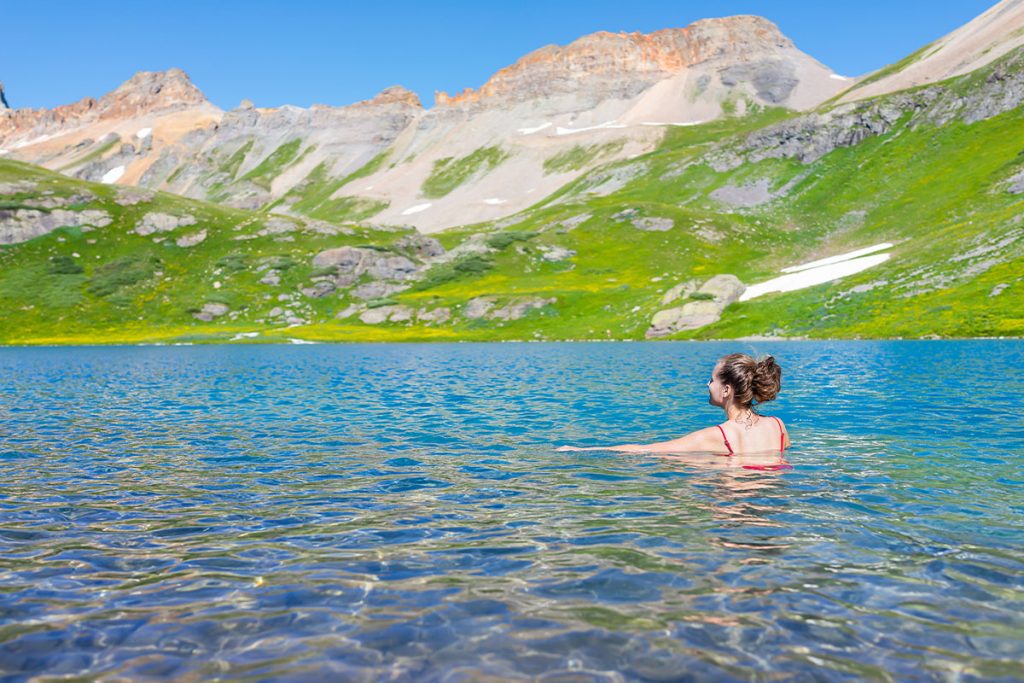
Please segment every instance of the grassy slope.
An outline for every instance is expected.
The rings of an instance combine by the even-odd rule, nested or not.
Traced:
[[[340,340],[641,338],[665,291],[679,281],[731,272],[748,284],[771,278],[783,267],[885,241],[896,243],[892,261],[839,282],[732,305],[717,324],[677,336],[703,338],[768,334],[825,337],[1024,335],[1024,240],[1016,240],[1024,198],[1006,193],[1002,183],[1024,166],[1024,153],[1017,142],[1024,130],[1024,113],[1019,109],[980,123],[911,129],[906,125],[805,166],[793,160],[769,160],[718,173],[701,160],[712,147],[790,116],[779,110],[669,131],[662,146],[651,154],[589,173],[501,228],[512,237],[491,240],[500,250],[467,269],[432,277],[431,284],[393,295],[396,302],[416,307],[450,306],[457,312],[471,297],[492,296],[502,303],[526,297],[556,297],[558,303],[509,322],[457,319],[444,326],[393,324],[367,326],[354,319],[334,321],[333,314],[350,303],[345,298],[296,299],[310,325],[285,329],[261,321],[280,295],[309,283],[311,254],[334,245],[391,243],[401,234],[360,228],[355,235],[327,236],[296,232],[294,242],[278,242],[272,236],[236,242],[234,236],[257,231],[264,216],[159,194],[152,206],[120,207],[111,202],[113,188],[75,181],[22,164],[0,160],[0,182],[33,177],[60,195],[89,190],[99,198],[92,208],[105,208],[118,218],[113,226],[84,234],[66,229],[0,251],[0,310],[9,322],[0,331],[0,343],[227,339],[240,332],[260,331],[260,340],[293,337]],[[153,210],[192,213],[209,232],[207,241],[188,250],[129,233],[143,213]],[[767,179],[774,190],[790,184],[787,195],[753,209],[730,209],[709,197],[716,188]],[[99,269],[131,256],[137,269],[158,271],[103,297],[96,294],[96,281],[111,274]],[[590,193],[598,178],[628,166],[641,170],[625,187],[605,197]],[[263,260],[288,256],[297,264],[285,270],[279,287],[259,284],[255,266]],[[615,216],[627,208],[639,215],[673,219],[674,229],[648,233]],[[238,314],[206,324],[194,320],[190,312],[210,301],[227,302]],[[311,182],[303,199],[325,209],[324,218],[341,218],[322,203],[335,182],[324,176]],[[486,224],[450,230],[437,236],[450,249],[474,233],[497,230]],[[74,254],[84,273],[57,273],[51,258]],[[552,246],[572,249],[576,256],[555,263],[542,257]],[[232,274],[223,265],[234,256],[249,266]],[[958,261],[957,255],[974,251],[981,255]],[[194,226],[171,233],[172,238],[198,229]],[[979,253],[1002,239],[1004,247]],[[998,296],[989,296],[997,285],[1007,285]]]

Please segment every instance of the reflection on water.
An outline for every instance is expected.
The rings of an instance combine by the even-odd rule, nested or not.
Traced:
[[[19,681],[41,676],[119,679],[344,680],[654,680],[750,678],[1019,680],[1024,647],[1024,535],[1021,457],[1024,380],[1018,371],[992,382],[992,367],[1022,368],[1024,348],[1019,342],[699,344],[441,345],[0,350],[0,676]],[[656,441],[716,422],[721,414],[704,403],[704,380],[716,357],[735,350],[776,353],[785,371],[783,394],[772,410],[786,421],[796,443],[783,470],[777,454],[741,460],[699,455],[663,457],[555,452],[557,444]]]

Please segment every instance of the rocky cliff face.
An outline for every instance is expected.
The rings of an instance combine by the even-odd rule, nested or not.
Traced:
[[[438,92],[436,107],[425,112],[415,94],[396,85],[365,101],[346,106],[257,108],[248,102],[228,113],[212,107],[181,70],[137,75],[108,95],[49,110],[0,110],[0,147],[17,157],[87,179],[146,186],[248,209],[274,204],[276,211],[310,211],[312,206],[360,206],[354,215],[385,224],[413,224],[425,230],[499,218],[529,206],[595,165],[643,153],[657,145],[666,126],[715,119],[727,111],[741,115],[749,106],[779,106],[801,109],[816,105],[846,86],[825,67],[795,48],[773,23],[759,17],[741,16],[700,21],[687,27],[648,34],[595,32],[568,45],[543,47],[495,74],[483,87],[452,97]],[[351,214],[319,212],[318,219],[343,220]],[[549,163],[568,154],[584,159],[577,163]]]
[[[793,48],[793,44],[769,20],[753,16],[739,16],[730,18],[702,20],[682,29],[668,29],[649,34],[600,32],[581,38],[567,46],[547,46],[527,55],[512,65],[498,72],[478,90],[468,89],[452,97],[441,91],[435,95],[438,106],[480,104],[492,106],[585,91],[595,99],[632,97],[656,82],[696,65],[711,61],[746,64]]]
[[[171,69],[163,72],[140,72],[113,91],[96,100],[88,96],[75,103],[50,109],[23,109],[9,110],[0,115],[0,141],[6,142],[29,136],[33,137],[58,134],[92,123],[108,120],[127,120],[161,112],[176,111],[209,104],[205,97],[181,69]]]
[[[978,81],[967,89],[955,83],[940,84],[895,94],[885,98],[841,105],[827,112],[810,114],[750,134],[741,150],[717,150],[708,158],[717,169],[734,169],[745,162],[756,162],[768,158],[794,158],[808,165],[839,148],[852,147],[869,138],[889,133],[905,116],[911,129],[922,125],[945,126],[955,121],[970,124],[989,119],[1024,105],[1024,49],[1018,49],[970,77]]]

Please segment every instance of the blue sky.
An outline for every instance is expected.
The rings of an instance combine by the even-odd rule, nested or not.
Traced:
[[[214,104],[229,109],[246,97],[260,106],[327,104],[342,105],[370,97],[389,85],[401,84],[418,93],[426,106],[432,106],[434,90],[456,91],[483,84],[491,74],[532,50],[550,43],[563,44],[597,30],[646,32],[685,25],[700,18],[755,13],[773,20],[801,49],[845,76],[866,73],[899,59],[961,25],[995,4],[995,0],[865,0],[833,3],[804,0],[623,0],[484,2],[331,2],[323,0],[201,2],[197,0],[147,3],[55,0],[34,3],[6,0],[0,4],[6,28],[0,58],[0,79],[13,107],[50,107],[109,92],[137,71],[181,67]]]

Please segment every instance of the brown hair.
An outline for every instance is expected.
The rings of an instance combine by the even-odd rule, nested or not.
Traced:
[[[744,354],[730,354],[720,359],[719,363],[718,378],[733,389],[736,404],[743,408],[750,408],[754,401],[761,403],[773,400],[781,389],[782,369],[770,355],[758,360]]]

